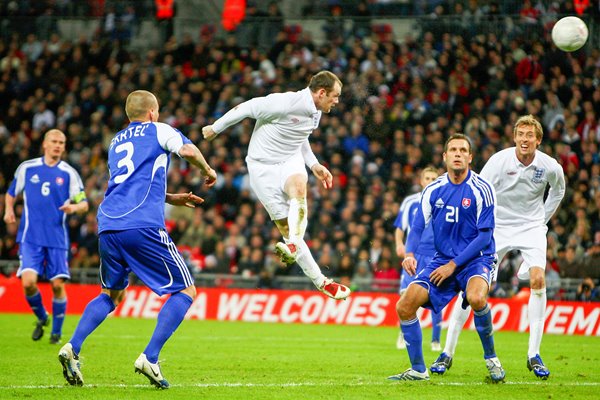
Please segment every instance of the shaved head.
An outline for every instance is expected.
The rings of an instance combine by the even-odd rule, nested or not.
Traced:
[[[155,96],[151,92],[144,90],[136,90],[128,95],[126,102],[125,109],[127,115],[130,121],[154,121],[158,120],[158,102]],[[151,118],[148,114],[150,112],[155,113],[156,119]]]

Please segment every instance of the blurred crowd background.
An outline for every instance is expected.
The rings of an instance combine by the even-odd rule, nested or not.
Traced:
[[[207,144],[200,130],[240,102],[256,96],[305,88],[311,75],[323,69],[334,71],[344,83],[340,104],[323,119],[311,137],[313,152],[334,173],[334,189],[324,190],[310,178],[308,242],[324,273],[360,290],[396,291],[402,267],[395,251],[393,223],[403,198],[418,190],[419,170],[431,164],[443,171],[442,155],[444,139],[456,131],[467,134],[474,144],[474,170],[478,172],[493,153],[512,144],[512,126],[520,114],[537,115],[545,130],[541,150],[556,158],[563,167],[568,189],[559,211],[549,223],[547,265],[548,298],[597,300],[600,271],[600,56],[598,41],[600,9],[597,0],[580,10],[570,1],[296,1],[293,25],[285,14],[291,2],[247,2],[245,19],[231,31],[223,30],[220,19],[199,19],[193,32],[177,32],[178,22],[195,18],[181,12],[183,2],[175,2],[174,18],[157,19],[153,0],[127,1],[0,1],[0,210],[3,216],[4,195],[20,162],[41,155],[42,134],[54,126],[67,133],[67,161],[80,172],[91,207],[88,215],[69,218],[72,247],[71,269],[98,271],[96,211],[107,185],[106,150],[113,135],[128,124],[124,109],[125,97],[135,88],[154,91],[161,105],[160,120],[181,129],[200,149],[220,175],[217,186],[207,191],[198,172],[179,159],[174,159],[169,172],[168,192],[194,192],[206,200],[196,209],[167,207],[167,226],[199,281],[207,274],[220,274],[210,285],[234,285],[238,277],[251,280],[253,287],[281,288],[286,276],[304,280],[300,267],[282,265],[271,251],[281,236],[249,188],[244,158],[254,123],[248,119]],[[550,43],[552,24],[563,15],[573,15],[579,10],[592,35],[584,48],[574,53],[562,53]],[[525,285],[514,276],[521,257],[513,253],[500,266],[496,296],[514,296]],[[15,227],[0,222],[0,260],[18,260]],[[72,19],[95,22],[98,28],[88,35],[61,35],[60,22]],[[150,21],[160,35],[160,46],[140,49],[142,23]],[[394,18],[410,23],[411,30],[400,35],[389,20]],[[223,2],[200,2],[214,12]]]

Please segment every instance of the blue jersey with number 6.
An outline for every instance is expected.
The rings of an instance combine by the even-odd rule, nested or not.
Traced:
[[[14,197],[23,192],[24,206],[17,236],[17,242],[33,244],[39,246],[63,249],[68,249],[70,244],[68,235],[67,216],[59,207],[63,206],[66,202],[78,203],[86,200],[82,180],[74,168],[64,161],[60,161],[54,166],[48,166],[45,162],[44,156],[21,163],[16,171],[14,179],[7,192]]]
[[[164,207],[166,192],[166,181],[171,152],[177,153],[183,145],[192,142],[178,130],[166,124],[158,122],[132,122],[129,126],[115,135],[109,147],[108,162],[110,177],[105,197],[98,210],[98,232],[109,231],[118,231],[142,228],[165,228]]]
[[[434,240],[437,253],[436,256],[445,260],[452,260],[465,249],[478,235],[480,229],[493,229],[495,225],[495,193],[491,184],[473,171],[469,171],[467,178],[461,183],[457,185],[451,182],[446,173],[430,184],[422,191],[421,204],[413,221],[413,230],[418,227],[420,231],[428,223],[432,223]],[[495,243],[493,239],[481,250],[479,256],[493,256],[495,252]]]

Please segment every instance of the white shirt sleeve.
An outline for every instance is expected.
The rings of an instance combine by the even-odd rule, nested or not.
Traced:
[[[177,154],[183,145],[183,140],[180,133],[174,129],[174,128],[167,124],[159,122],[153,124],[155,124],[157,132],[157,139],[160,145],[163,149]]]
[[[309,142],[307,138],[306,140],[302,145],[301,149],[305,164],[306,164],[309,169],[311,169],[314,165],[318,164],[318,161],[312,150]]]
[[[549,178],[548,182],[550,185],[550,189],[546,200],[544,204],[545,214],[545,223],[547,224],[559,206],[565,193],[565,182],[564,173],[561,166],[554,160],[553,161],[555,165]]]
[[[212,125],[214,133],[220,133],[229,127],[238,123],[246,118],[251,118],[262,121],[271,122],[281,117],[288,110],[286,98],[282,93],[276,93],[263,97],[259,97],[251,99],[236,106],[225,114]]]

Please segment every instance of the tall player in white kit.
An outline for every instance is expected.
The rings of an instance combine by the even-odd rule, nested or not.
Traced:
[[[519,117],[514,126],[514,139],[516,146],[502,150],[490,157],[480,174],[494,185],[497,196],[497,212],[495,236],[498,262],[511,250],[519,250],[523,259],[518,272],[519,279],[529,279],[531,289],[528,306],[530,331],[527,360],[527,368],[542,380],[548,379],[550,372],[540,357],[540,349],[544,327],[546,296],[545,274],[547,241],[546,237],[547,229],[546,225],[559,206],[565,192],[565,182],[563,170],[556,160],[536,149],[541,143],[543,135],[542,126],[532,114]],[[470,308],[464,309],[456,307],[451,318],[444,351],[430,368],[432,372],[442,374],[451,366],[453,353],[459,333],[470,312]],[[547,185],[550,187],[545,202],[544,197]]]
[[[63,375],[69,384],[81,386],[83,382],[79,361],[79,354],[84,341],[105,319],[123,299],[128,283],[128,274],[133,271],[141,281],[158,295],[171,294],[158,314],[156,327],[147,346],[134,363],[135,371],[145,375],[156,388],[167,389],[169,384],[162,375],[158,361],[159,353],[166,342],[183,320],[196,295],[194,280],[165,228],[164,213],[164,203],[192,206],[203,199],[191,194],[173,195],[166,193],[167,172],[172,152],[200,169],[207,185],[212,186],[216,181],[216,172],[210,167],[197,147],[179,131],[166,124],[158,122],[159,108],[157,98],[148,91],[138,90],[128,94],[125,109],[130,122],[129,126],[115,135],[109,147],[108,164],[110,175],[107,191],[98,211],[101,293],[88,304],[70,341],[61,348],[58,357],[63,369]]]
[[[307,223],[307,187],[308,177],[305,164],[321,182],[325,188],[332,188],[332,175],[326,167],[319,163],[310,146],[308,138],[318,126],[322,112],[328,113],[338,102],[341,94],[342,84],[338,77],[329,71],[321,71],[312,77],[307,88],[296,92],[276,93],[263,97],[254,98],[238,105],[210,125],[203,128],[204,139],[211,140],[231,126],[247,118],[254,118],[256,122],[251,138],[246,159],[251,187],[265,208],[283,236],[284,242],[277,243],[275,251],[287,265],[296,261],[319,290],[334,299],[346,299],[350,293],[349,288],[325,277],[313,257],[304,239]]]

